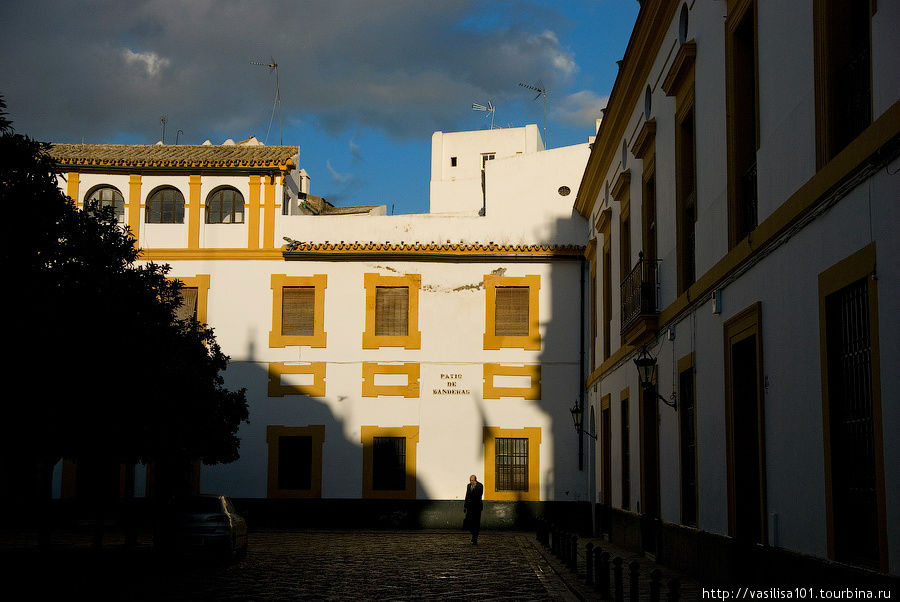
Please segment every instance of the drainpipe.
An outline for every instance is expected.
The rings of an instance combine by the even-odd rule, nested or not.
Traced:
[[[585,290],[585,278],[586,260],[583,254],[580,260],[580,323],[579,378],[579,404],[582,409],[582,427],[579,431],[578,452],[579,470],[582,471],[584,467],[583,454],[584,456],[584,422],[588,415],[585,411],[585,398],[584,394],[585,390],[584,385],[586,378],[584,373],[585,367],[585,312],[584,308]]]

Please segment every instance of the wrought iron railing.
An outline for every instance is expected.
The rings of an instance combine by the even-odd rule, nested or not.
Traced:
[[[658,270],[659,260],[646,260],[641,252],[638,262],[621,283],[621,311],[622,317],[621,332],[626,331],[640,316],[658,313],[658,301],[659,291]]]

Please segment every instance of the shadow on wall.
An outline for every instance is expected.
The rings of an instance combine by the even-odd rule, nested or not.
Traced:
[[[251,420],[240,428],[242,458],[230,465],[203,467],[199,484],[200,491],[230,494],[252,528],[279,527],[308,528],[424,528],[463,529],[463,496],[469,472],[459,474],[459,499],[435,500],[416,473],[425,474],[429,468],[420,463],[416,471],[403,469],[402,488],[390,486],[391,479],[376,478],[373,457],[376,453],[374,440],[347,433],[345,422],[333,409],[359,400],[336,399],[325,402],[315,396],[299,394],[269,397],[267,365],[256,360],[255,348],[245,350],[249,361],[232,362],[225,376],[227,385],[246,386]],[[538,479],[539,496],[527,491],[508,492],[504,501],[486,499],[482,519],[483,528],[530,528],[536,518],[544,518],[571,529],[590,530],[592,505],[589,497],[591,478],[590,439],[575,432],[569,409],[578,400],[585,402],[582,391],[585,374],[583,290],[584,263],[579,255],[568,258],[483,261],[485,274],[500,265],[516,265],[521,274],[532,273],[528,266],[550,262],[551,268],[541,283],[541,304],[549,303],[547,322],[542,324],[542,346],[535,360],[541,364],[543,381],[540,400],[507,397],[497,400],[475,396],[471,428],[480,430],[473,438],[482,444],[475,457],[483,457],[487,429],[520,429],[536,426],[527,415],[500,411],[503,406],[534,404],[545,417],[541,425]],[[549,233],[547,244],[552,244],[558,232],[571,232],[572,225],[567,218]],[[521,355],[512,350],[497,355],[498,361],[514,363]],[[482,479],[486,465],[471,468]],[[109,490],[123,490],[121,477]],[[334,486],[338,478],[345,484]]]

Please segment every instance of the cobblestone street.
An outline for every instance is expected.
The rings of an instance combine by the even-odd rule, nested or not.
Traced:
[[[459,532],[309,531],[251,532],[247,557],[226,563],[207,562],[200,558],[177,561],[158,559],[146,543],[127,553],[113,543],[98,554],[85,545],[51,551],[48,560],[41,561],[36,549],[5,550],[4,563],[17,590],[39,599],[49,595],[84,596],[94,599],[151,600],[254,600],[355,599],[401,600],[418,599],[463,599],[572,600],[580,598],[540,551],[532,533],[483,532],[477,547],[470,544],[468,534]]]

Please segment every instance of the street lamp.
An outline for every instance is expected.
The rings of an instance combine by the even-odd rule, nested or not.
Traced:
[[[573,418],[573,421],[576,432],[580,434],[585,434],[596,440],[597,436],[592,433],[584,431],[583,426],[583,408],[579,400],[576,399],[575,404],[570,410]]]
[[[671,408],[676,409],[676,395],[674,389],[671,395],[671,399],[667,400],[656,392],[654,384],[656,380],[657,366],[657,359],[649,353],[645,344],[637,358],[633,360],[637,368],[639,375],[640,383],[645,393],[652,393],[657,395],[658,399]]]

